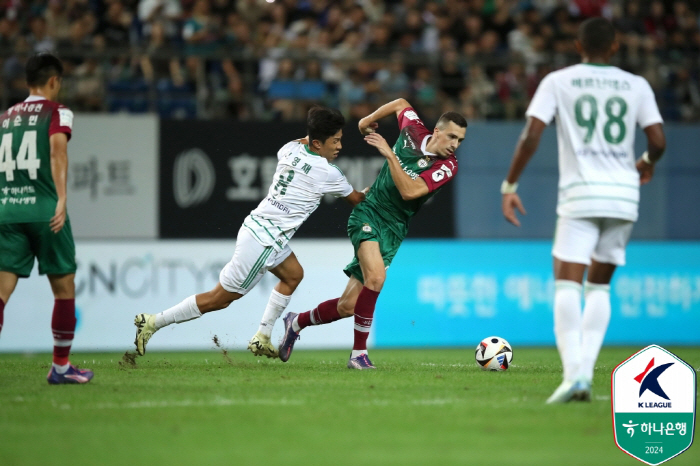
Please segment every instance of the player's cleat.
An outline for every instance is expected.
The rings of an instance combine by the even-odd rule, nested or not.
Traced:
[[[547,404],[560,403],[565,403],[573,400],[575,395],[577,391],[576,383],[572,381],[564,381],[554,392],[546,401]]]
[[[574,394],[571,400],[590,402],[591,400],[591,382],[583,379],[580,379],[575,382],[574,387]]]
[[[283,319],[285,327],[285,331],[281,342],[279,346],[279,357],[281,361],[286,362],[289,360],[296,340],[299,339],[299,332],[294,332],[292,324],[298,313],[288,312]]]
[[[269,358],[278,358],[279,354],[271,342],[269,337],[257,332],[254,336],[249,342],[248,349],[256,356],[266,356]]]
[[[372,363],[368,357],[367,353],[363,353],[358,356],[354,358],[350,358],[346,366],[350,369],[357,369],[361,370],[370,369],[377,369]]]
[[[88,383],[93,378],[94,374],[91,370],[84,370],[75,368],[73,365],[69,365],[68,371],[60,375],[53,366],[47,376],[48,384],[81,384]]]
[[[147,343],[156,331],[155,324],[155,315],[147,314],[144,313],[136,315],[134,323],[137,328],[135,342],[137,353],[142,356],[145,355]]]

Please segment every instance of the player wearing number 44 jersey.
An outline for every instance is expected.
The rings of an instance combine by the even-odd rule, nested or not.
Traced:
[[[232,260],[221,271],[218,283],[212,291],[191,296],[175,306],[156,315],[140,314],[135,318],[137,351],[141,356],[145,353],[147,343],[157,330],[171,324],[196,319],[205,313],[225,308],[252,289],[268,270],[280,280],[272,292],[258,331],[250,341],[248,349],[258,356],[277,357],[278,353],[270,341],[272,327],[288,304],[294,291],[303,277],[303,270],[288,243],[297,230],[318,206],[325,193],[344,198],[353,206],[364,200],[366,191],[360,192],[354,190],[338,167],[330,163],[336,158],[342,147],[341,141],[344,118],[337,110],[314,106],[308,113],[306,138],[287,143],[278,152],[278,165],[267,195],[245,220],[239,231]]]
[[[72,133],[73,114],[70,110],[56,102],[61,86],[63,66],[55,56],[48,54],[38,54],[30,57],[26,65],[26,78],[30,93],[26,100],[11,107],[0,117],[0,331],[3,324],[3,311],[20,278],[29,277],[36,257],[39,265],[39,274],[47,274],[55,299],[52,320],[52,329],[54,337],[53,364],[47,377],[49,384],[88,383],[93,376],[92,371],[74,368],[68,361],[76,323],[74,278],[76,269],[75,248],[66,206],[67,145]]]
[[[638,214],[639,186],[651,180],[655,164],[666,150],[662,122],[651,88],[645,79],[628,73],[608,64],[618,47],[613,26],[606,19],[594,18],[581,23],[576,47],[583,58],[582,63],[551,73],[542,80],[526,113],[528,120],[517,146],[509,172],[501,187],[503,213],[508,221],[519,227],[515,209],[525,213],[519,197],[516,193],[517,181],[526,164],[536,150],[544,127],[556,117],[560,174],[557,212],[558,216],[553,248],[555,283],[554,310],[554,327],[557,346],[563,363],[563,382],[548,400],[548,404],[573,400],[590,400],[594,365],[603,342],[611,314],[610,283],[616,267],[625,265],[625,249]],[[635,127],[638,123],[643,128],[648,140],[648,150],[635,162],[634,149]],[[585,294],[583,311],[581,307],[582,290]],[[585,286],[583,281],[587,269]]]
[[[407,100],[399,99],[382,106],[359,122],[359,128],[367,143],[376,148],[387,159],[365,201],[354,209],[348,221],[348,233],[355,250],[355,258],[344,270],[350,279],[342,296],[319,304],[317,308],[300,314],[288,313],[285,317],[285,333],[280,348],[280,359],[287,362],[300,331],[307,326],[325,324],[354,315],[354,346],[347,366],[352,369],[374,369],[367,352],[367,341],[372,322],[376,302],[386,277],[386,272],[408,231],[408,223],[426,201],[457,175],[456,150],[465,137],[467,122],[459,113],[449,112],[442,115],[433,131],[428,130]],[[396,114],[401,133],[392,150],[383,137],[375,132],[378,126],[376,120]]]

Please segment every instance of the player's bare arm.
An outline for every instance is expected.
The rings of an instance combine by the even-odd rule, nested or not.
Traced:
[[[643,185],[647,183],[652,179],[656,162],[663,156],[666,145],[665,136],[663,130],[663,126],[660,122],[644,128],[648,143],[646,153],[636,161],[636,168],[640,175],[640,183]]]
[[[398,117],[401,112],[406,108],[411,107],[408,101],[402,98],[399,98],[380,107],[371,114],[361,119],[358,125],[361,134],[366,135],[373,133],[377,130],[378,126],[377,121],[383,118],[394,114]]]
[[[384,138],[376,132],[365,136],[365,141],[372,146],[376,147],[382,156],[386,158],[392,178],[403,200],[409,200],[421,197],[429,193],[429,189],[425,181],[419,177],[415,179],[411,178],[402,168],[396,156]]]
[[[504,217],[511,223],[516,226],[520,227],[520,222],[516,215],[515,208],[523,215],[527,214],[521,200],[515,191],[515,187],[520,176],[525,167],[536,151],[538,147],[541,137],[543,131],[546,126],[544,122],[534,117],[529,117],[518,141],[508,174],[502,189],[502,209]]]
[[[354,207],[355,206],[364,201],[366,197],[366,192],[365,190],[361,191],[354,190],[351,194],[344,198],[350,205]],[[370,188],[366,188],[367,191]]]
[[[55,186],[58,198],[55,214],[50,221],[50,228],[54,233],[58,233],[63,228],[66,218],[67,188],[67,177],[68,161],[67,150],[68,138],[65,133],[55,133],[50,138],[50,155],[52,176]]]

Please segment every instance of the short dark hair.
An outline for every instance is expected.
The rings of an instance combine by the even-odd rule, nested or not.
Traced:
[[[459,126],[466,129],[468,125],[466,119],[459,113],[450,111],[445,113],[441,115],[436,124],[436,127],[442,129],[450,122],[452,122]]]
[[[345,123],[345,118],[338,110],[321,106],[314,106],[308,110],[307,123],[307,133],[309,137],[309,144],[314,140],[318,140],[323,144],[330,137],[331,137],[344,127]]]
[[[599,56],[607,54],[611,48],[615,40],[615,30],[611,22],[604,18],[597,17],[586,20],[579,26],[578,37],[584,51],[587,55],[594,56]]]
[[[25,69],[27,85],[30,87],[38,87],[46,84],[50,77],[55,76],[62,77],[63,71],[63,66],[60,60],[55,56],[49,53],[38,53],[31,56],[26,63]]]

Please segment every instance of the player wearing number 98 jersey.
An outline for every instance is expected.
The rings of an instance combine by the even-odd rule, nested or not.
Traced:
[[[603,18],[593,18],[581,23],[576,46],[583,59],[581,63],[549,74],[541,82],[526,113],[527,124],[517,145],[509,173],[501,188],[503,213],[506,219],[517,226],[516,208],[524,214],[523,206],[516,192],[518,178],[537,147],[543,128],[555,118],[557,126],[559,173],[558,217],[553,248],[555,282],[554,317],[556,342],[563,364],[563,382],[549,399],[548,403],[590,399],[593,370],[610,318],[610,282],[616,267],[625,265],[625,248],[638,215],[639,187],[651,179],[655,164],[663,155],[665,143],[661,117],[651,88],[645,79],[609,65],[610,58],[618,49],[612,24]],[[634,151],[635,128],[637,124],[645,130],[649,150],[636,161]],[[585,307],[581,309],[581,292],[585,291]],[[587,268],[585,287],[582,281]]]
[[[53,364],[47,378],[50,384],[86,383],[94,376],[91,371],[77,369],[70,365],[68,359],[76,323],[74,278],[76,269],[75,248],[66,206],[67,145],[72,133],[73,113],[55,101],[61,88],[63,68],[59,59],[50,54],[38,54],[30,57],[26,65],[26,79],[31,94],[26,100],[11,107],[0,116],[0,330],[2,329],[4,308],[20,277],[29,277],[36,257],[41,275],[47,273],[55,299],[52,321],[54,340]]]

